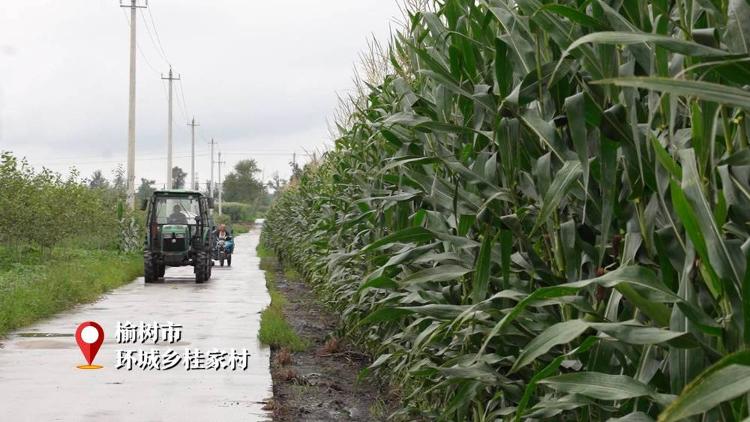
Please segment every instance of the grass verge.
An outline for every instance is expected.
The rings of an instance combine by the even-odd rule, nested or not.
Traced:
[[[232,233],[236,236],[237,235],[239,235],[247,233],[251,230],[253,223],[234,223],[236,224],[231,224]]]
[[[12,330],[32,323],[78,304],[94,301],[103,293],[131,281],[143,273],[143,257],[139,254],[121,254],[115,251],[60,250],[37,262],[16,263],[0,270],[0,337]]]
[[[259,338],[262,343],[276,349],[285,348],[292,351],[304,351],[307,347],[307,343],[301,338],[296,333],[286,320],[283,310],[286,300],[276,287],[276,276],[278,267],[278,263],[272,252],[265,249],[259,245],[256,252],[261,259],[260,268],[265,271],[266,283],[271,298],[271,302],[267,308],[262,311],[260,321]]]

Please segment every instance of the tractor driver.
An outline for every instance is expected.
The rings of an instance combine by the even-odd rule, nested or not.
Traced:
[[[181,207],[178,203],[174,205],[172,214],[169,215],[167,220],[169,224],[177,224],[184,225],[188,224],[187,218],[181,211]]]

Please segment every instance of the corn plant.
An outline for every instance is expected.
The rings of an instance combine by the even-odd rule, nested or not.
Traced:
[[[746,110],[750,109],[750,4],[743,0],[614,1],[441,0],[410,11],[405,28],[394,36],[388,50],[390,72],[353,103],[333,149],[285,190],[269,211],[263,240],[285,260],[297,266],[324,299],[339,311],[346,331],[371,350],[375,358],[367,372],[387,378],[401,393],[403,408],[394,418],[439,420],[678,421],[737,421],[747,417],[750,400],[750,333],[743,322],[750,317],[748,254],[750,247],[750,156]]]

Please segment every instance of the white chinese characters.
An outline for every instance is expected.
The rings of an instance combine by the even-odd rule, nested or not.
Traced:
[[[117,350],[115,367],[119,370],[127,370],[158,371],[171,370],[181,364],[186,371],[207,370],[219,371],[220,370],[248,370],[250,354],[247,349],[238,350],[233,348],[228,350],[213,349],[207,350],[185,348],[182,352],[171,348],[157,348],[146,349]],[[134,323],[126,321],[117,323],[116,340],[118,344],[151,344],[155,346],[162,344],[176,344],[182,339],[182,330],[183,326],[169,321],[164,323],[157,322],[149,323],[144,322]]]

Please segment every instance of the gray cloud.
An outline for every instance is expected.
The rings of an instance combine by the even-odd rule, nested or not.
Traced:
[[[328,0],[244,1],[150,0],[150,11],[138,15],[139,45],[137,95],[137,177],[147,177],[161,182],[165,180],[166,130],[166,90],[159,74],[169,69],[154,43],[157,34],[147,32],[153,16],[161,43],[175,71],[181,74],[185,105],[180,96],[175,96],[175,164],[188,169],[190,148],[187,121],[194,113],[201,125],[196,148],[199,178],[208,177],[209,168],[207,139],[216,138],[230,166],[242,158],[256,158],[269,176],[274,170],[286,175],[292,152],[317,151],[328,141],[326,121],[336,105],[336,93],[350,89],[354,63],[372,34],[385,41],[398,10],[395,0]],[[33,164],[63,171],[75,164],[85,176],[100,167],[106,172],[125,159],[127,132],[128,48],[128,19],[116,0],[71,0],[67,2],[31,0],[5,3],[0,18],[0,147],[28,157]]]

